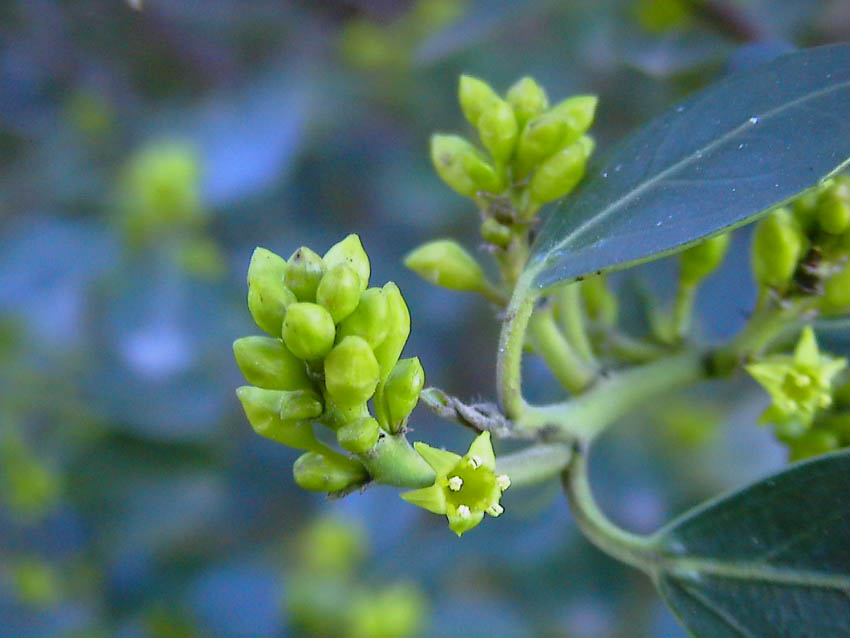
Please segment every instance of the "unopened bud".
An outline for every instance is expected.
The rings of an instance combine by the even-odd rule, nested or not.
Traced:
[[[292,254],[287,263],[287,269],[285,281],[286,285],[301,302],[314,302],[316,297],[316,291],[325,271],[325,265],[321,257],[309,248],[303,246]]]
[[[454,190],[460,194],[468,197],[475,197],[478,191],[499,192],[501,188],[501,181],[492,166],[487,163],[476,148],[460,136],[435,134],[431,139],[431,158],[436,171],[443,181]]]
[[[337,439],[341,447],[346,450],[355,454],[365,454],[374,447],[378,440],[380,433],[380,429],[378,423],[374,418],[368,417],[346,424],[337,430]]]
[[[797,222],[787,208],[780,208],[770,214],[758,223],[754,233],[752,255],[752,266],[755,279],[761,286],[781,288],[790,280],[805,249],[805,240]]]
[[[605,325],[612,325],[616,323],[618,312],[618,300],[616,295],[608,286],[605,274],[601,274],[587,278],[581,282],[581,292],[588,317]]]
[[[317,417],[322,413],[323,407],[317,395],[311,391],[287,391],[269,390],[248,386],[241,386],[236,392],[249,422],[256,433],[297,449],[313,449],[317,444],[309,420]]]
[[[359,336],[347,336],[340,341],[325,358],[324,363],[325,381],[328,393],[334,401],[344,408],[364,403],[374,394],[379,378],[379,365],[369,344]]]
[[[828,197],[819,205],[818,214],[818,221],[821,228],[826,232],[833,235],[840,235],[850,228],[850,202],[836,197]]]
[[[503,248],[509,245],[512,238],[512,230],[507,226],[502,224],[493,218],[487,218],[482,223],[480,229],[482,238],[489,243]]]
[[[335,336],[335,328],[332,316],[325,308],[313,303],[300,302],[291,305],[288,310],[284,319],[282,331],[282,338],[287,348],[296,356],[304,360],[315,360],[323,358],[333,347]]]
[[[549,112],[565,121],[568,128],[567,143],[577,139],[589,129],[594,119],[598,98],[592,95],[578,95],[566,99],[553,107]]]
[[[426,280],[439,286],[451,289],[470,291],[479,291],[486,288],[486,278],[478,262],[464,249],[456,242],[452,240],[435,240],[422,245],[407,255],[404,260],[405,265]]]
[[[556,200],[571,192],[583,177],[585,172],[587,157],[584,145],[579,142],[575,142],[545,160],[534,173],[529,184],[529,195],[533,201],[540,204]]]
[[[827,305],[834,309],[841,309],[850,308],[850,264],[846,264],[841,270],[830,277],[826,282],[824,286],[824,298]]]
[[[378,420],[382,427],[389,433],[397,433],[406,425],[408,417],[418,403],[420,393],[424,387],[425,377],[424,371],[418,358],[401,359],[395,366],[387,379],[378,389],[375,396],[375,409]]]
[[[310,389],[312,385],[303,361],[290,352],[280,339],[257,336],[250,336],[235,340],[233,346],[234,354],[240,370],[250,384],[266,389],[275,390],[293,390]]]
[[[687,285],[696,283],[710,274],[720,265],[728,250],[730,234],[725,233],[704,241],[680,253],[680,277],[682,282]]]
[[[390,281],[382,288],[387,302],[387,334],[381,343],[372,349],[379,364],[381,380],[386,378],[398,360],[410,333],[410,315],[405,301],[397,285]]]
[[[523,77],[514,84],[508,91],[506,97],[508,102],[513,109],[520,129],[524,126],[527,121],[545,111],[548,107],[548,99],[543,88],[532,77]]]
[[[484,81],[476,77],[465,75],[461,75],[459,79],[458,95],[461,108],[465,117],[473,126],[477,126],[479,119],[482,115],[492,104],[500,99],[493,89]]]
[[[306,490],[326,492],[336,492],[365,483],[369,477],[365,468],[358,461],[336,454],[313,452],[308,452],[297,459],[293,467],[293,474],[296,484]]]
[[[389,327],[387,322],[388,304],[382,288],[373,287],[368,289],[359,296],[359,302],[355,310],[339,325],[338,334],[340,339],[349,336],[357,336],[363,338],[371,348],[377,347],[384,339],[388,333]]]
[[[541,162],[564,146],[568,130],[567,123],[561,118],[547,112],[533,118],[527,123],[519,137],[516,152],[516,168],[518,177],[522,178],[529,173]]]
[[[258,327],[275,337],[279,336],[284,316],[289,305],[297,300],[292,292],[286,287],[284,282],[287,269],[286,261],[281,257],[266,249],[258,247],[253,252],[249,266],[247,279],[249,288],[248,299],[249,311]]]
[[[322,259],[328,270],[341,263],[350,267],[358,275],[360,286],[360,292],[367,289],[370,277],[370,262],[368,256],[363,247],[359,236],[355,234],[350,234],[329,249]]]
[[[506,101],[499,99],[482,113],[478,121],[477,126],[482,144],[497,162],[506,162],[513,154],[518,135],[518,127],[514,111]]]
[[[356,309],[360,299],[361,287],[359,278],[352,268],[342,262],[327,271],[320,282],[316,295],[317,303],[326,308],[331,315],[335,323],[339,323],[348,316]]]
[[[836,449],[839,445],[838,437],[831,431],[819,430],[811,430],[803,433],[797,438],[789,442],[789,460],[792,462],[824,454]]]

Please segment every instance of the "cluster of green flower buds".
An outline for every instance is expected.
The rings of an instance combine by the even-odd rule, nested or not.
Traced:
[[[255,336],[240,338],[233,344],[236,360],[249,385],[236,390],[250,423],[259,434],[306,452],[294,464],[295,481],[305,489],[334,492],[365,483],[370,477],[362,461],[329,448],[314,436],[313,421],[333,430],[342,449],[355,455],[369,455],[383,434],[395,434],[404,430],[424,384],[424,373],[418,358],[399,359],[410,332],[410,315],[398,286],[391,282],[381,287],[369,287],[370,262],[358,236],[351,234],[321,256],[306,247],[299,248],[287,260],[263,248],[256,248],[248,270],[248,308],[255,322],[269,337]],[[374,418],[369,408],[368,401],[373,400]]]
[[[761,421],[772,423],[777,437],[789,445],[793,460],[825,452],[850,442],[850,412],[843,418],[836,418],[836,414],[830,410],[834,403],[834,382],[836,377],[846,366],[847,360],[820,353],[812,327],[806,326],[792,354],[776,354],[767,356],[747,366],[747,370],[765,389],[771,397],[772,403],[762,415]]]
[[[850,308],[850,268],[847,263],[850,252],[850,176],[836,176],[795,200],[791,206],[774,210],[757,225],[753,240],[752,267],[755,279],[762,290],[769,290],[783,297],[804,294],[821,294],[821,310],[828,312],[841,312]]]
[[[503,247],[511,240],[511,226],[518,222],[528,223],[542,204],[561,198],[572,190],[584,175],[587,161],[594,148],[593,140],[585,134],[593,121],[597,100],[596,96],[580,95],[566,99],[551,107],[545,90],[531,77],[520,78],[502,98],[482,79],[464,75],[459,80],[459,100],[464,116],[475,128],[484,151],[459,135],[437,134],[431,138],[431,156],[435,169],[444,182],[460,194],[478,200],[485,218],[481,230],[485,239],[493,245]]]

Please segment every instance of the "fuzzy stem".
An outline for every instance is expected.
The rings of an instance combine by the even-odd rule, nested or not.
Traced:
[[[518,431],[546,428],[557,432],[562,436],[575,438],[584,442],[590,441],[609,425],[629,412],[670,391],[689,386],[711,375],[706,365],[706,355],[701,351],[690,350],[629,369],[598,381],[589,392],[565,402],[541,406],[524,405],[523,413],[516,426]]]
[[[673,308],[672,319],[672,327],[671,336],[674,341],[681,341],[686,334],[690,326],[697,288],[696,284],[685,283],[680,281],[676,294]]]
[[[572,447],[566,444],[557,443],[553,444],[542,444],[529,447],[512,454],[497,457],[495,470],[496,474],[507,474],[510,478],[512,487],[526,487],[541,483],[556,477],[561,474],[571,461],[573,454]]]
[[[638,535],[628,532],[612,523],[599,508],[594,498],[589,484],[587,459],[584,453],[577,452],[567,471],[562,475],[564,490],[570,505],[571,512],[577,524],[585,536],[603,552],[620,561],[648,572],[652,570],[656,557],[650,543],[650,537]]]
[[[561,287],[555,292],[555,302],[558,312],[561,325],[568,340],[582,358],[591,364],[595,363],[594,353],[585,327],[585,314],[582,305],[580,283],[575,282]]]
[[[578,394],[591,384],[595,377],[596,371],[580,358],[576,352],[561,332],[554,318],[551,306],[539,309],[532,315],[528,327],[528,336],[537,353],[543,358],[549,368],[563,386],[573,394]]]

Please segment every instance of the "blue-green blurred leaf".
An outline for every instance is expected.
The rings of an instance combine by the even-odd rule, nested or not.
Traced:
[[[538,287],[546,287],[597,270],[623,267],[668,252],[723,229],[750,221],[755,215],[800,193],[845,163],[850,155],[850,126],[846,114],[850,108],[850,45],[829,45],[786,55],[750,74],[733,75],[684,101],[631,136],[615,151],[602,169],[594,171],[576,194],[564,200],[540,232],[527,269]]]
[[[792,638],[847,635],[850,630],[850,518],[847,496],[850,485],[850,452],[843,452],[806,461],[736,493],[696,508],[657,533],[653,542],[660,559],[654,574],[655,582],[673,611],[695,636],[710,638],[769,636]]]

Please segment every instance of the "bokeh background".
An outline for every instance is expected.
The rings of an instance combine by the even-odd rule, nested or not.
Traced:
[[[442,519],[402,503],[394,490],[379,488],[332,502],[294,488],[290,468],[298,453],[252,434],[232,390],[242,382],[229,347],[234,338],[256,332],[247,311],[245,275],[250,254],[257,244],[287,256],[303,243],[321,253],[350,231],[359,233],[372,260],[374,282],[398,281],[412,310],[413,332],[405,352],[421,357],[429,382],[461,397],[493,399],[498,322],[486,301],[430,287],[402,268],[402,255],[426,239],[452,235],[474,251],[478,222],[474,209],[440,182],[428,162],[428,137],[434,130],[468,132],[456,102],[457,75],[471,72],[503,91],[521,75],[534,75],[554,99],[585,91],[601,96],[594,133],[602,154],[614,141],[691,90],[792,48],[850,39],[850,4],[841,0],[456,0],[351,0],[347,1],[145,0],[141,11],[120,0],[5,0],[0,3],[0,636],[266,636],[359,635],[636,637],[684,637],[643,576],[606,558],[578,535],[556,483],[505,495],[506,514],[457,540]],[[631,530],[650,531],[693,503],[781,466],[785,454],[755,421],[766,400],[753,387],[715,384],[636,414],[606,436],[594,455],[593,478],[600,501],[613,518]],[[721,338],[739,327],[753,301],[745,230],[737,233],[728,262],[704,287],[698,303],[704,337]],[[668,259],[617,276],[626,321],[635,332],[645,328],[640,309],[648,291],[659,304],[669,297],[674,274]],[[412,437],[464,450],[471,434],[418,408]],[[533,400],[560,396],[546,372],[529,361],[525,383]]]

